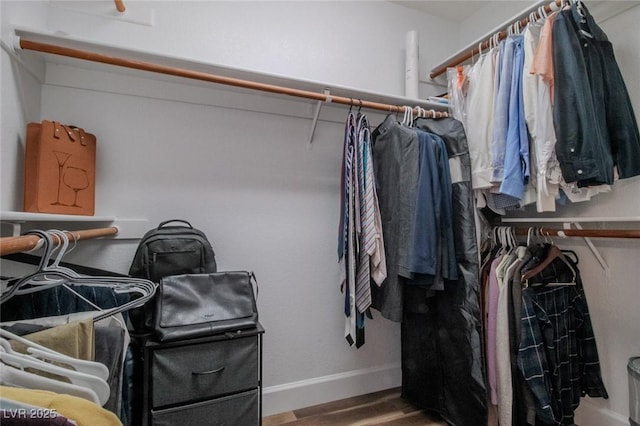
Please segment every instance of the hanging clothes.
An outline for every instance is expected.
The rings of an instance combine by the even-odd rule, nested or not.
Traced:
[[[0,386],[0,392],[4,398],[17,401],[52,410],[59,413],[63,416],[76,422],[78,426],[121,426],[122,424],[116,416],[111,412],[89,401],[69,395],[55,393],[41,390],[21,389],[5,386]]]
[[[383,122],[372,132],[374,168],[382,223],[382,227],[387,263],[387,278],[379,288],[372,287],[372,306],[379,311],[383,317],[396,322],[402,321],[402,311],[403,303],[401,283],[410,270],[409,245],[417,199],[417,190],[419,175],[419,144],[416,132],[398,122],[394,115],[388,115]]]
[[[485,315],[489,317],[486,342],[488,379],[491,387],[491,400],[498,408],[499,424],[536,425],[573,425],[574,413],[582,396],[609,398],[601,377],[595,336],[592,328],[585,294],[576,262],[555,246],[547,244],[514,247],[510,245],[493,252],[486,266],[492,265],[484,299],[495,299],[495,303],[485,303]]]
[[[494,97],[494,84],[497,53],[497,49],[493,49],[482,55],[469,72],[468,103],[468,109],[473,112],[467,116],[466,129],[472,166],[472,183],[474,189],[484,189],[491,188],[491,159],[490,150],[493,131]]]
[[[338,244],[338,255],[341,277],[341,288],[345,295],[345,338],[349,344],[360,348],[365,342],[364,326],[365,316],[372,303],[371,280],[377,286],[381,285],[387,275],[380,214],[376,189],[371,147],[369,123],[365,115],[359,112],[357,116],[350,111],[346,121],[341,182],[340,220]]]
[[[477,206],[492,216],[535,203],[539,212],[554,211],[557,205],[587,201],[597,194],[610,191],[615,180],[640,175],[640,135],[632,106],[610,42],[595,22],[582,2],[578,1],[561,11],[529,24],[522,35],[514,34],[514,28],[509,28],[509,36],[496,47],[481,56],[465,75],[469,87],[466,93],[449,84],[456,103],[466,108],[464,124],[469,138]],[[448,73],[450,83],[457,73],[454,67]],[[487,179],[487,163],[490,164],[491,174]]]
[[[389,115],[373,133],[375,167],[379,194],[389,271],[387,279],[381,287],[374,292],[374,305],[386,318],[400,322],[402,315],[402,285],[416,285],[436,291],[444,289],[444,280],[455,280],[458,274],[456,261],[452,219],[452,200],[451,177],[446,147],[443,140],[437,135],[398,123],[393,115]]]
[[[486,346],[487,375],[490,393],[490,400],[493,405],[498,405],[497,375],[496,346],[497,320],[497,311],[499,292],[499,287],[497,277],[497,268],[503,260],[503,253],[490,262],[487,289],[487,305]]]
[[[83,312],[2,323],[2,328],[12,333],[25,338],[30,341],[79,359],[94,360],[108,367],[109,375],[106,380],[110,387],[110,397],[103,407],[119,416],[124,425],[128,424],[129,409],[122,404],[128,402],[128,393],[124,392],[123,387],[124,379],[130,378],[130,374],[124,372],[124,359],[130,341],[124,318],[120,315],[102,320],[94,324],[92,320],[99,312],[88,311]],[[27,353],[26,345],[10,340],[12,348],[18,352]]]
[[[591,323],[587,301],[577,264],[566,255],[556,258],[529,280],[528,286],[522,290],[522,333],[518,357],[518,365],[535,398],[537,420],[546,425],[574,425],[574,412],[583,396],[609,398],[602,379],[595,337]],[[553,282],[573,284],[554,286]],[[534,262],[530,269],[536,267]],[[526,267],[522,271],[528,273]]]
[[[562,10],[558,15],[553,26],[554,77],[555,81],[554,122],[558,142],[557,151],[564,179],[569,183],[576,182],[579,187],[614,183],[614,165],[621,179],[640,175],[640,137],[634,112],[626,87],[614,55],[613,48],[606,35],[595,22],[585,5],[580,2],[574,2],[569,9]]]
[[[530,101],[525,103],[525,111],[528,105],[527,122],[531,138],[531,144],[537,166],[537,211],[555,211],[556,200],[561,199],[559,188],[562,189],[562,199],[567,199],[574,203],[588,201],[597,194],[611,191],[610,185],[601,185],[585,187],[579,187],[576,182],[568,183],[563,177],[561,167],[556,154],[556,138],[553,117],[554,84],[553,45],[553,26],[558,13],[554,13],[545,19],[540,32],[538,42],[532,57],[530,51],[528,56],[531,68],[529,77],[523,81],[525,89],[523,95]],[[525,38],[529,40],[529,45],[536,43],[536,31],[539,23],[530,23],[525,31]],[[527,52],[525,52],[525,70],[527,63]]]
[[[525,187],[529,179],[529,144],[525,121],[522,94],[522,74],[524,61],[523,46],[523,37],[519,35],[511,35],[500,44],[499,59],[496,81],[496,86],[493,137],[491,147],[493,172],[491,181],[498,184],[498,189],[493,192],[494,202],[498,208],[511,209],[519,207],[524,197]]]
[[[522,82],[524,59],[523,35],[512,35],[506,39],[506,49],[513,49],[513,56],[511,89],[509,93],[509,107],[504,164],[504,175],[500,187],[500,193],[522,201],[524,195],[525,187],[529,180],[530,175],[529,154],[529,143],[524,114]]]
[[[559,182],[561,178],[561,173],[555,152],[556,139],[553,124],[553,118],[550,92],[551,88],[545,74],[544,63],[552,67],[552,56],[549,50],[551,23],[555,20],[554,15],[545,21],[530,22],[524,30],[524,41],[525,55],[523,75],[523,95],[525,118],[531,141],[532,171],[532,181],[535,186],[536,196],[536,207],[538,212],[556,211],[556,199],[559,195]]]
[[[76,296],[61,286],[49,288],[26,294],[14,295],[9,303],[4,303],[0,311],[0,319],[3,323],[3,328],[12,327],[22,327],[26,332],[25,326],[31,324],[31,332],[68,322],[71,318],[87,316],[95,317],[95,305],[108,309],[123,305],[131,300],[130,294],[117,292],[110,288],[87,285],[72,287],[81,297]],[[95,360],[109,366],[110,374],[107,381],[110,387],[109,399],[103,406],[117,416],[123,424],[128,425],[132,415],[132,403],[135,393],[133,389],[133,363],[124,361],[131,356],[128,331],[122,325],[127,320],[123,318],[120,322],[103,320],[95,324],[93,331],[94,336]],[[113,274],[108,272],[85,267],[84,272],[98,274]],[[26,334],[13,328],[8,329],[16,334]],[[110,276],[119,276],[117,273]]]
[[[449,163],[453,212],[452,221],[458,279],[445,281],[444,290],[435,292],[427,288],[415,285],[404,285],[404,306],[402,326],[402,396],[420,407],[438,412],[450,424],[459,426],[485,424],[487,417],[487,399],[483,367],[479,302],[478,257],[475,235],[473,192],[471,184],[471,166],[464,128],[460,122],[452,118],[436,119],[420,119],[415,120],[416,128],[441,137],[445,145]]]

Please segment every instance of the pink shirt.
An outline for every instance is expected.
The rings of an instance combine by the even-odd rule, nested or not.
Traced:
[[[540,75],[549,86],[550,90],[550,96],[552,103],[554,98],[554,74],[552,29],[557,13],[555,13],[547,18],[541,30],[538,46],[536,50],[531,69],[531,73]]]

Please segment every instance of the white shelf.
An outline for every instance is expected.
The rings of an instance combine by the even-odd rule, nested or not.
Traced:
[[[32,224],[37,224],[46,223],[46,226],[51,228],[53,224],[57,223],[61,224],[60,228],[71,229],[87,229],[93,227],[114,226],[118,228],[118,234],[113,237],[115,239],[140,239],[148,229],[148,219],[124,219],[113,216],[91,216],[71,215],[9,211],[2,211],[0,214],[0,222],[13,226],[12,235],[20,235],[23,228],[33,229]]]
[[[251,93],[255,93],[257,89],[247,89],[172,76],[145,71],[127,69],[127,68],[45,53],[23,50],[18,47],[20,37],[36,42],[55,45],[65,48],[84,50],[103,55],[187,70],[271,85],[291,88],[323,94],[326,89],[330,89],[330,95],[352,98],[356,107],[359,99],[386,104],[402,106],[402,105],[419,106],[427,110],[446,111],[448,106],[442,103],[371,91],[324,82],[298,78],[259,71],[199,61],[162,54],[155,52],[112,45],[81,38],[59,35],[22,27],[13,29],[15,37],[10,47],[21,54],[43,58],[46,63],[74,66],[82,63],[82,68],[107,71],[115,73],[134,75],[141,73],[146,76],[164,81],[182,82],[197,85],[225,87],[229,90]],[[263,96],[276,96],[284,98],[289,96],[260,91]]]
[[[117,218],[113,216],[94,216],[72,215],[57,214],[24,212],[12,211],[2,211],[0,214],[0,221],[21,222],[101,222],[114,222]]]

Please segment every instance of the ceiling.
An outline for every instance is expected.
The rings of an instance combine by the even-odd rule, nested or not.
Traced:
[[[464,20],[483,7],[487,5],[487,1],[478,0],[474,1],[464,1],[452,0],[444,1],[422,0],[396,1],[392,0],[391,2],[432,15],[459,22]]]

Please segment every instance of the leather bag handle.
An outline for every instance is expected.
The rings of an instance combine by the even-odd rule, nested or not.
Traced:
[[[162,228],[168,224],[174,222],[179,222],[187,225],[188,228],[193,229],[193,227],[188,221],[179,219],[173,219],[165,221],[164,221],[159,224],[157,228],[157,229],[161,229]]]
[[[255,298],[257,302],[259,292],[259,288],[258,284],[257,279],[254,272],[253,271],[249,271],[249,276],[250,284],[252,280],[255,284]]]
[[[67,134],[71,142],[75,142],[79,135],[81,145],[86,147],[87,143],[85,133],[83,129],[79,127],[71,125],[64,125],[58,122],[53,121],[53,126],[54,132],[53,137],[59,140],[61,131],[64,130]],[[76,134],[74,131],[77,131],[77,136]]]
[[[66,128],[69,135],[72,140],[75,141],[75,133],[74,135],[73,130],[77,130],[79,137],[80,135],[80,142],[82,146],[86,146],[87,144],[84,129],[81,128],[76,126],[70,125],[66,125],[68,126],[63,126]]]

